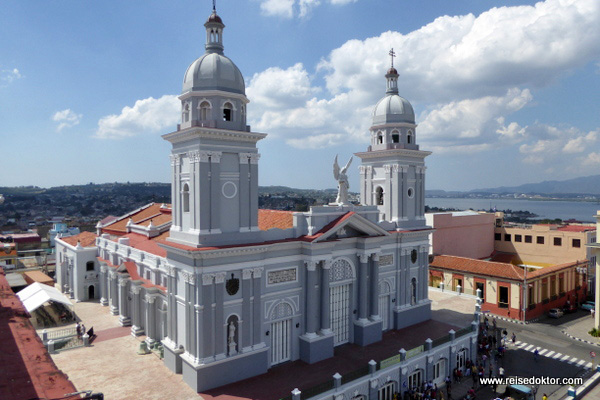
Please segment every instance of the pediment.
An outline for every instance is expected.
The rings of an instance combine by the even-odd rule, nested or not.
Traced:
[[[357,237],[368,237],[389,236],[390,234],[384,229],[363,217],[353,212],[349,212],[331,223],[318,232],[315,236],[319,236],[312,242],[317,242]]]

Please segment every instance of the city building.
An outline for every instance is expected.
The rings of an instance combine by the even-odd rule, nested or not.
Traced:
[[[58,237],[67,237],[76,235],[80,233],[80,229],[77,227],[68,227],[66,223],[62,222],[54,222],[52,229],[49,230],[48,235],[50,242],[50,247],[55,247],[55,239],[58,235]]]
[[[449,212],[427,213],[425,215],[427,225],[432,227],[434,231],[430,238],[430,255],[450,255],[469,258],[480,259],[490,257],[494,251],[494,241],[493,241],[495,218],[494,214],[467,210],[468,211]]]
[[[499,252],[511,254],[513,264],[543,267],[572,262],[587,262],[586,274],[587,286],[593,293],[595,289],[596,263],[596,257],[591,249],[587,244],[596,242],[596,225],[566,224],[562,225],[550,224],[518,224],[508,223],[503,220],[503,213],[497,213],[496,224],[494,232],[494,249]]]
[[[431,231],[424,218],[425,157],[431,153],[418,149],[414,112],[409,102],[398,95],[398,72],[392,67],[386,72],[386,93],[374,108],[370,147],[359,153],[361,205],[353,205],[348,202],[346,167],[333,166],[340,190],[335,204],[310,208],[308,212],[289,213],[258,209],[258,142],[267,134],[254,132],[246,123],[246,97],[243,76],[235,64],[224,55],[223,32],[225,26],[215,9],[206,22],[206,52],[189,66],[183,78],[181,123],[163,138],[171,143],[172,204],[150,204],[109,222],[98,222],[96,235],[88,233],[57,239],[57,282],[62,291],[78,301],[97,298],[135,335],[145,334],[150,347],[162,342],[166,367],[182,375],[186,383],[199,392],[264,373],[271,368],[290,360],[302,360],[311,364],[333,357],[335,347],[350,343],[366,346],[381,340],[384,331],[403,329],[430,319],[431,311],[428,296],[428,237]],[[393,380],[384,378],[388,370],[382,369],[378,383],[369,382],[354,390],[392,392],[448,375],[452,369],[475,355],[477,322],[461,335],[428,347],[417,357],[404,357],[387,365],[395,370]]]
[[[477,295],[483,300],[482,311],[509,318],[526,321],[538,318],[552,308],[562,308],[568,303],[574,305],[585,300],[586,284],[585,275],[579,272],[581,267],[587,265],[587,261],[577,262],[577,261],[536,269],[519,267],[512,264],[480,260],[453,256],[442,255],[434,257],[429,266],[429,283],[431,287],[472,295]]]
[[[594,240],[590,240],[587,245],[589,250],[593,253],[592,259],[596,260],[594,267],[595,272],[595,276],[600,276],[600,238],[596,235]],[[599,307],[600,303],[600,287],[597,286],[600,285],[600,280],[595,280],[595,314],[594,327],[598,330],[600,330],[600,317],[599,313],[600,309]],[[600,211],[598,211],[596,217],[597,224],[596,225],[597,231],[600,230]]]

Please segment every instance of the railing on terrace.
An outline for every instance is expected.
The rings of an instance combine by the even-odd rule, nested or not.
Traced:
[[[369,367],[370,366],[366,365],[365,366],[361,368],[351,372],[342,375],[341,381],[342,385],[344,384],[360,378],[369,374]]]
[[[75,336],[77,335],[76,328],[72,327],[74,328],[67,328],[45,332],[45,336],[43,331],[42,333],[42,338],[45,343],[48,340],[53,340],[61,338],[66,338],[70,337]]]
[[[401,354],[396,355],[380,361],[375,366],[376,371],[384,369],[414,357],[426,351],[425,345],[419,345],[407,351],[402,350]],[[304,400],[325,392],[335,387],[335,378],[301,392],[300,398]],[[363,377],[370,373],[370,369],[369,365],[365,365],[364,367],[342,375],[341,380],[341,385],[343,385]],[[431,341],[431,350],[451,341],[453,335],[449,334]],[[459,330],[454,333],[455,339],[477,331],[473,330],[472,324]],[[279,400],[292,400],[292,396],[290,395]]]

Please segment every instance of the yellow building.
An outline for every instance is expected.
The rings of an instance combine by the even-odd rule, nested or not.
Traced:
[[[530,225],[505,223],[500,215],[496,220],[496,225],[494,235],[494,248],[497,252],[510,253],[515,255],[513,263],[544,267],[570,262],[588,260],[591,266],[595,266],[595,257],[591,249],[585,245],[596,241],[596,227],[592,225],[568,225],[540,224]]]

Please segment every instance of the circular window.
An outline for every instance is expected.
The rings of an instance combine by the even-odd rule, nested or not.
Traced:
[[[230,181],[223,183],[222,190],[222,192],[223,196],[229,199],[234,198],[237,194],[237,187],[235,183]]]
[[[413,264],[417,262],[418,256],[417,250],[415,249],[414,248],[411,252],[411,261]]]
[[[407,192],[409,198],[413,198],[414,194],[414,190],[413,188],[409,188]]]

